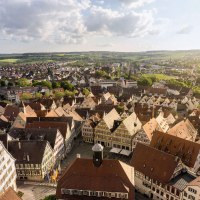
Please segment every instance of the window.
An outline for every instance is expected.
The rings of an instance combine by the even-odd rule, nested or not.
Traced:
[[[70,194],[70,190],[66,189],[61,188],[63,189],[61,189],[61,194]]]
[[[195,200],[195,197],[191,195],[190,196],[189,194],[188,199]]]
[[[176,196],[179,196],[180,194],[179,190],[176,190]]]
[[[89,195],[89,191],[83,191],[83,195],[89,196],[87,195]]]
[[[195,194],[198,192],[194,189],[189,187],[188,190],[189,191]]]
[[[187,193],[185,192],[184,191],[184,196],[187,197]]]

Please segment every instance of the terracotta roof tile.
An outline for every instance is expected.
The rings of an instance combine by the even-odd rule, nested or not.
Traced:
[[[194,165],[195,163],[200,150],[200,144],[187,140],[168,134],[156,131],[155,131],[152,138],[150,145],[152,147],[156,148],[173,155],[177,156],[181,159],[184,164],[190,167],[194,167]]]
[[[22,200],[10,186],[7,190],[6,188],[6,191],[0,194],[0,200]]]
[[[92,159],[77,158],[65,171],[62,176],[58,181],[57,192],[56,191],[57,198],[61,198],[62,196],[61,192],[61,188],[72,189],[78,189],[96,191],[119,192],[125,192],[129,193],[129,200],[134,199],[134,187],[133,183],[131,179],[132,178],[133,168],[117,160],[103,160],[103,161],[100,167],[95,167]],[[94,197],[91,199],[100,199]],[[71,198],[69,195],[68,197],[70,200]],[[103,199],[105,198],[100,198]]]
[[[159,181],[161,183],[165,184],[169,182],[174,172],[176,167],[177,167],[179,162],[176,158],[175,156],[166,153],[140,143],[137,143],[137,145],[135,149],[134,154],[131,161],[131,164],[134,168],[136,170],[151,178],[151,179]]]

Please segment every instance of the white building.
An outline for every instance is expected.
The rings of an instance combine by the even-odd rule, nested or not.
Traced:
[[[15,160],[7,150],[1,141],[0,142],[0,193],[4,191],[9,187],[12,187],[15,191],[16,189],[16,175]]]

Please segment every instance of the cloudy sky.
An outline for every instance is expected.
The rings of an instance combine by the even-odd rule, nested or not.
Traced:
[[[81,51],[103,50],[110,51],[137,51],[174,49],[200,49],[200,0],[0,0],[0,53],[42,52]]]

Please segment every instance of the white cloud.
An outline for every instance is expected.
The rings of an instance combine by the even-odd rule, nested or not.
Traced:
[[[190,25],[185,25],[181,27],[177,32],[177,34],[189,34],[191,32],[192,28]]]
[[[106,9],[101,7],[93,6],[91,9],[89,16],[86,17],[85,22],[87,29],[88,32],[93,32],[101,34],[115,35],[120,36],[128,36],[133,37],[146,34],[153,23],[153,16],[151,11],[144,11],[139,13],[131,11],[127,12],[120,12],[114,11],[110,9]]]
[[[155,0],[117,0],[124,6],[128,6],[130,8],[135,8],[144,6],[145,4],[149,4],[153,2]]]
[[[91,5],[89,0],[53,0],[4,0],[0,0],[0,26],[1,34],[5,35],[11,39],[15,39],[24,41],[28,40],[39,39],[50,41],[48,40],[50,39],[54,40],[54,37],[58,39],[62,35],[61,39],[64,39],[63,42],[75,42],[76,44],[76,39],[80,40],[83,34],[86,29],[83,24],[82,19],[81,11],[86,9]],[[56,34],[60,34],[59,36]]]
[[[77,44],[84,43],[86,36],[101,35],[106,35],[132,37],[142,36],[149,33],[152,28],[155,19],[153,18],[154,12],[150,10],[148,11],[133,11],[129,8],[121,10],[113,10],[104,8],[103,5],[99,6],[92,5],[92,1],[88,0],[0,0],[0,37],[10,40],[15,40],[27,42],[33,40],[38,40],[57,43],[70,43]],[[123,0],[123,4],[129,5],[130,7],[135,6],[140,6],[153,0]]]

